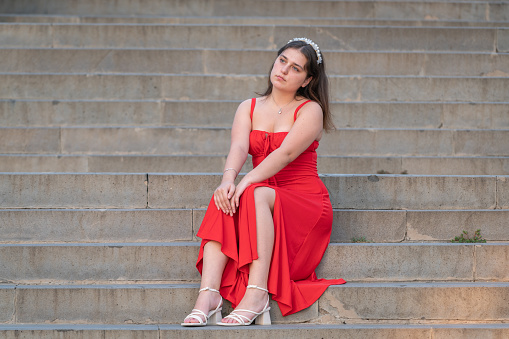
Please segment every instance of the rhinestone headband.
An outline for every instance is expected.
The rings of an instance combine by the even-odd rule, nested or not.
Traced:
[[[307,38],[301,37],[303,38],[295,38],[289,41],[288,43],[290,43],[296,41],[302,41],[308,44],[315,50],[317,57],[317,64],[320,64],[322,61],[322,59],[319,47],[318,46],[318,45],[311,40]]]

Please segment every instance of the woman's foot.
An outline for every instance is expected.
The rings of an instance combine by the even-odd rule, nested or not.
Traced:
[[[193,309],[199,310],[203,312],[204,314],[208,314],[212,311],[222,306],[222,299],[221,295],[217,292],[213,291],[209,289],[210,290],[201,290],[196,301],[195,305]],[[184,321],[184,323],[200,323],[199,320],[192,317],[187,317]],[[199,316],[204,324],[208,320],[201,314],[197,314],[198,318]]]
[[[261,312],[267,304],[268,296],[268,292],[255,288],[247,288],[244,296],[240,303],[237,306],[236,310],[250,310],[257,313]],[[251,320],[257,316],[251,312],[235,311],[236,314],[246,317]],[[222,319],[222,323],[240,323],[233,318],[226,317]]]

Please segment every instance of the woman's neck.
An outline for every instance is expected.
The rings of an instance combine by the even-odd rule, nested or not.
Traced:
[[[278,105],[282,106],[290,102],[297,97],[297,93],[285,92],[277,90],[273,88],[271,95],[273,99],[277,104]]]

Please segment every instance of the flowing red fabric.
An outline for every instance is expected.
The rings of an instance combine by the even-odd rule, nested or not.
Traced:
[[[344,284],[344,279],[317,279],[315,270],[321,260],[330,240],[333,214],[328,192],[317,173],[317,158],[316,149],[319,143],[315,140],[302,154],[273,177],[261,183],[251,185],[242,194],[237,212],[231,217],[216,208],[212,197],[197,235],[202,241],[196,266],[201,275],[203,263],[203,247],[209,240],[220,242],[222,251],[229,259],[223,273],[220,289],[221,295],[236,307],[244,295],[248,282],[249,264],[257,258],[256,217],[254,191],[259,186],[274,188],[276,194],[273,217],[275,238],[272,259],[268,277],[268,288],[273,300],[277,301],[283,317],[311,306],[323,293],[329,285]],[[288,133],[284,132],[271,133],[254,129],[250,134],[250,148],[248,153],[252,155],[253,165],[255,168],[266,156],[279,147]],[[253,98],[251,108],[251,120],[256,102]],[[298,106],[294,114],[295,119],[299,109],[310,100]]]

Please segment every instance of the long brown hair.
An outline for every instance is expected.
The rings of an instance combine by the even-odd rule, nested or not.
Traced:
[[[327,131],[334,130],[335,127],[332,121],[332,116],[329,105],[329,82],[325,70],[325,64],[323,55],[320,51],[322,59],[320,64],[316,63],[318,59],[317,54],[311,45],[303,41],[291,41],[278,50],[277,56],[279,57],[286,49],[293,48],[298,50],[306,57],[307,61],[304,68],[307,73],[307,77],[312,77],[312,79],[306,87],[300,87],[296,94],[298,95],[317,102],[321,106],[323,113],[323,128]],[[271,72],[274,64],[273,64],[269,72],[268,86],[266,90],[261,96],[267,96],[271,94],[273,86],[270,77]]]

